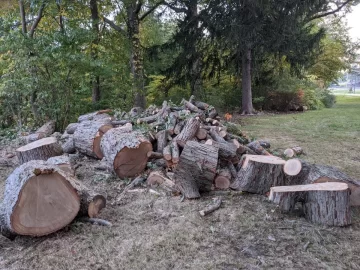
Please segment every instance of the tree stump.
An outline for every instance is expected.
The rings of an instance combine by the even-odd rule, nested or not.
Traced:
[[[147,138],[146,138],[140,133],[135,131],[129,132],[124,132],[119,128],[113,128],[104,135],[101,140],[101,149],[106,161],[113,170],[115,174],[122,178],[135,176],[136,175],[144,170],[147,164],[148,158],[147,153],[152,151],[152,145]]]
[[[272,156],[248,155],[244,155],[244,160],[241,168],[238,172],[235,180],[230,186],[230,188],[237,190],[245,191],[251,193],[261,194],[265,194],[269,191],[271,187],[275,186],[279,186],[286,185],[285,181],[286,179],[283,172],[283,166],[286,162],[278,157]]]
[[[21,147],[16,150],[16,154],[18,158],[20,164],[22,164],[31,160],[46,160],[51,157],[60,155],[63,153],[62,149],[60,145],[54,137],[48,137],[33,142]]]
[[[279,186],[271,188],[269,199],[279,205],[280,209],[285,212],[293,210],[296,203],[300,201],[303,203],[303,209],[306,219],[314,223],[331,226],[345,226],[351,224],[350,205],[350,190],[347,184],[343,183],[319,183],[315,184],[286,186]]]
[[[200,192],[210,191],[215,177],[218,160],[218,148],[208,145],[202,144],[192,141],[188,141],[185,146],[180,156],[178,165],[174,171],[174,180],[176,185],[185,197],[191,199],[200,197]]]
[[[88,203],[83,205],[83,202],[88,202],[93,201],[88,189],[82,184],[61,169],[57,165],[52,165],[44,161],[34,160],[23,164],[13,171],[6,181],[4,196],[0,216],[0,224],[3,231],[20,235],[41,236],[49,234],[58,230],[66,226],[78,215],[81,208],[97,208]],[[102,201],[106,200],[102,197]]]
[[[104,132],[98,133],[101,129],[105,131],[113,127],[112,126],[109,119],[105,120],[97,121],[83,121],[77,128],[73,136],[75,148],[81,153],[94,158],[101,159],[103,155],[101,151],[100,146],[101,137],[103,136]]]

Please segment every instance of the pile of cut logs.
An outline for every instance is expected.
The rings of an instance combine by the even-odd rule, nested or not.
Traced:
[[[282,158],[271,154],[269,142],[263,141],[251,141],[239,131],[236,125],[222,120],[213,107],[203,102],[196,101],[193,96],[188,100],[183,100],[180,106],[175,106],[164,101],[161,108],[151,106],[144,111],[140,108],[134,108],[129,112],[117,112],[114,118],[112,110],[99,111],[80,116],[77,123],[70,123],[61,138],[49,137],[52,124],[47,123],[36,132],[27,137],[28,144],[16,150],[20,165],[7,179],[4,201],[0,210],[0,223],[2,230],[18,234],[38,236],[53,232],[67,225],[78,215],[96,216],[106,203],[105,197],[90,190],[74,177],[74,173],[67,155],[77,152],[99,160],[102,167],[120,178],[130,178],[146,174],[148,186],[160,186],[173,193],[181,193],[184,198],[191,199],[199,198],[203,193],[219,189],[229,189],[270,196],[270,200],[279,205],[282,212],[292,211],[300,202],[306,218],[312,222],[334,226],[344,226],[351,223],[350,206],[360,206],[360,183],[332,167],[310,164],[295,157],[303,151],[298,147],[286,149]]]

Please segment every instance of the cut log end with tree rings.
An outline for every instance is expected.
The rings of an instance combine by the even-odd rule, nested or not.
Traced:
[[[199,140],[203,140],[207,138],[207,131],[205,129],[199,128],[196,134],[196,136]]]
[[[299,174],[302,168],[302,164],[300,160],[298,159],[289,159],[291,160],[287,160],[284,166],[284,171],[287,175],[294,176]]]
[[[152,151],[152,145],[147,138],[146,138],[140,133],[135,131],[128,133],[124,133],[118,128],[113,128],[106,133],[102,138],[101,143],[101,149],[106,161],[113,170],[120,178],[131,177],[141,173],[146,167],[148,159],[148,152]]]
[[[61,147],[56,138],[52,137],[46,137],[48,138],[41,139],[21,147],[16,150],[16,153],[20,164],[22,164],[31,160],[46,160],[51,157],[61,155],[63,152]]]
[[[92,200],[89,204],[88,209],[88,215],[90,218],[94,218],[98,216],[101,210],[106,207],[106,200],[104,196],[102,195],[95,195]]]
[[[231,183],[229,178],[225,176],[221,175],[218,175],[215,179],[214,183],[216,188],[219,189],[227,189],[229,188]]]

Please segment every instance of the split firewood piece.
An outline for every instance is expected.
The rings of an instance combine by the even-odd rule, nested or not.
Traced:
[[[69,135],[69,136],[61,145],[63,152],[68,154],[72,154],[76,152],[76,149],[74,144],[74,140],[72,135]]]
[[[211,213],[220,208],[222,202],[222,198],[220,197],[218,197],[213,199],[213,203],[204,209],[198,212],[202,216],[204,216]]]
[[[227,168],[223,168],[221,169],[220,169],[215,179],[214,183],[216,188],[221,189],[228,189],[230,186],[231,182],[231,178],[232,178],[230,170]]]
[[[303,151],[301,147],[292,147],[294,148],[289,148],[284,151],[284,156],[288,158],[291,158],[295,156],[300,155],[304,152]]]
[[[231,143],[235,145],[237,150],[236,151],[237,153],[241,155],[242,154],[246,153],[249,148],[239,143],[239,141],[235,139],[233,139],[228,142]],[[255,154],[254,152],[253,154]]]
[[[20,164],[22,164],[28,161],[33,160],[46,160],[51,157],[55,156],[62,155],[63,151],[60,145],[54,137],[46,137],[48,138],[41,139],[28,144],[17,149],[16,150],[16,154],[18,158]]]
[[[74,146],[79,152],[95,158],[102,159],[103,155],[101,151],[100,146],[101,137],[103,136],[104,132],[98,133],[100,130],[104,131],[108,130],[112,127],[110,119],[105,120],[103,119],[99,121],[83,121],[77,128],[73,136],[74,140]]]
[[[171,112],[169,115],[169,121],[167,129],[169,134],[172,135],[174,134],[174,130],[176,126],[178,117],[178,113],[176,112]]]
[[[171,149],[171,145],[168,145],[164,147],[163,151],[163,155],[165,160],[170,161],[172,160]]]
[[[131,120],[115,120],[111,121],[111,124],[115,127],[122,126],[128,123],[131,123]]]
[[[23,164],[13,171],[6,181],[6,185],[4,194],[4,198],[0,215],[0,226],[4,229],[18,235],[43,236],[59,230],[69,224],[79,213],[82,209],[99,208],[99,206],[91,206],[93,199],[89,191],[84,185],[55,165],[51,165],[44,161],[34,160]],[[106,198],[102,198],[103,203]],[[89,211],[85,211],[87,216]]]
[[[156,137],[157,141],[157,152],[162,153],[167,144],[168,136],[168,131],[166,130],[162,130],[157,133],[155,137]]]
[[[182,104],[184,104],[186,108],[190,110],[192,112],[199,112],[199,108],[198,108],[193,104],[192,103],[187,101],[184,99],[183,99],[181,103]]]
[[[233,161],[238,158],[237,157],[236,150],[236,146],[232,144],[225,142],[226,143],[221,143],[214,141],[211,139],[210,139],[205,142],[206,145],[211,145],[219,149],[219,157],[226,160]],[[236,161],[235,163],[237,163]]]
[[[178,145],[176,141],[172,141],[171,144],[171,151],[172,163],[176,164],[179,162],[179,158],[180,152],[179,154],[179,149]]]
[[[167,191],[172,192],[178,192],[180,191],[176,188],[175,183],[166,176],[165,175],[162,171],[152,171],[149,175],[147,179],[147,184],[150,186],[156,185]]]
[[[200,109],[202,110],[206,110],[208,109],[210,105],[206,103],[199,101],[195,101],[194,105]]]
[[[178,135],[179,134],[180,134],[182,130],[185,125],[185,121],[179,121],[176,125],[174,129],[174,134]]]
[[[147,164],[148,158],[147,153],[153,150],[152,145],[146,137],[139,132],[135,131],[125,133],[119,128],[113,128],[103,135],[100,146],[107,163],[112,167],[115,174],[122,178],[135,176],[144,170]]]
[[[350,205],[350,190],[347,184],[343,183],[318,183],[316,184],[285,186],[279,186],[271,188],[269,199],[279,205],[281,210],[285,212],[293,210],[296,202],[301,201],[303,202],[303,210],[305,214],[305,218],[311,222],[331,226],[345,226],[351,224]]]
[[[230,172],[231,176],[231,178],[232,180],[236,178],[237,174],[237,171],[235,167],[232,162],[228,162],[228,163],[227,167]]]
[[[30,143],[50,136],[50,135],[54,133],[55,129],[55,121],[52,120],[45,123],[45,124],[38,129],[36,131],[34,134],[31,134],[25,137],[25,139],[26,143]]]
[[[203,129],[204,128],[199,128],[196,134],[196,136],[199,140],[203,140],[206,139],[207,135],[207,130]]]
[[[110,109],[107,110],[102,110],[94,112],[79,116],[78,121],[80,123],[86,121],[96,121],[104,119],[109,119],[111,122],[112,118],[108,113],[112,112],[112,110]]]
[[[210,135],[214,141],[221,143],[226,143],[226,140],[217,133],[215,129],[210,129],[209,132]]]
[[[79,124],[80,123],[71,123],[66,127],[65,131],[69,134],[74,134],[74,133],[76,130]]]
[[[276,186],[280,186],[288,184],[285,181],[286,179],[283,172],[283,168],[285,161],[277,157],[273,156],[247,155],[244,155],[244,161],[241,168],[238,172],[235,180],[230,186],[230,188],[237,190],[245,191],[251,193],[261,194],[265,194],[269,191],[271,187]]]
[[[67,173],[68,173],[72,176],[75,176],[75,171],[71,164],[69,156],[63,155],[59,156],[57,156],[49,158],[47,161],[47,163],[54,165],[56,165],[62,170]]]
[[[351,206],[360,206],[360,181],[355,180],[350,177],[344,173],[333,167],[329,166],[315,164],[311,164],[303,160],[297,159],[291,159],[285,162],[284,171],[288,180],[295,184],[306,184],[328,182],[342,182],[347,184],[351,190],[350,201]]]
[[[151,151],[150,150],[147,154],[148,158],[151,159],[160,159],[164,157],[162,153],[155,152]]]
[[[173,139],[180,145],[178,146],[184,147],[184,146],[188,140],[190,140],[194,138],[198,130],[200,125],[200,121],[198,119],[194,118],[190,118],[185,125],[180,134],[179,134]]]
[[[180,156],[179,162],[174,171],[174,180],[176,185],[185,197],[191,199],[200,197],[200,192],[210,191],[215,177],[218,160],[218,149],[210,145],[202,144],[192,141],[188,141],[185,146]]]
[[[247,148],[248,147],[256,153],[256,154],[261,155],[271,155],[268,151],[263,148],[265,147],[262,147],[259,141],[254,141],[247,144]]]

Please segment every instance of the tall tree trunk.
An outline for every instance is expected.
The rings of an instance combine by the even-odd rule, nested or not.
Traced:
[[[20,13],[22,28],[22,32],[25,36],[27,33],[27,27],[25,13],[24,1],[22,0],[19,1]]]
[[[99,43],[99,15],[98,11],[97,0],[90,0],[90,8],[91,12],[92,24],[93,33],[95,37],[92,42],[92,47],[91,56],[93,61],[97,61],[96,60],[98,56],[97,49],[97,47]],[[92,84],[92,100],[93,104],[94,104],[100,101],[100,97],[101,92],[100,87],[100,79],[98,75],[94,75],[91,82]]]
[[[141,46],[139,36],[139,24],[140,22],[138,14],[141,7],[141,5],[137,4],[136,1],[132,1],[132,3],[127,7],[128,29],[128,33],[131,44],[131,57],[130,62],[133,79],[133,87],[135,95],[135,100],[134,105],[137,107],[145,108],[146,104],[145,94],[144,78],[143,59]]]
[[[252,114],[254,110],[253,108],[252,99],[251,78],[251,49],[247,48],[244,52],[242,56],[242,114]]]

